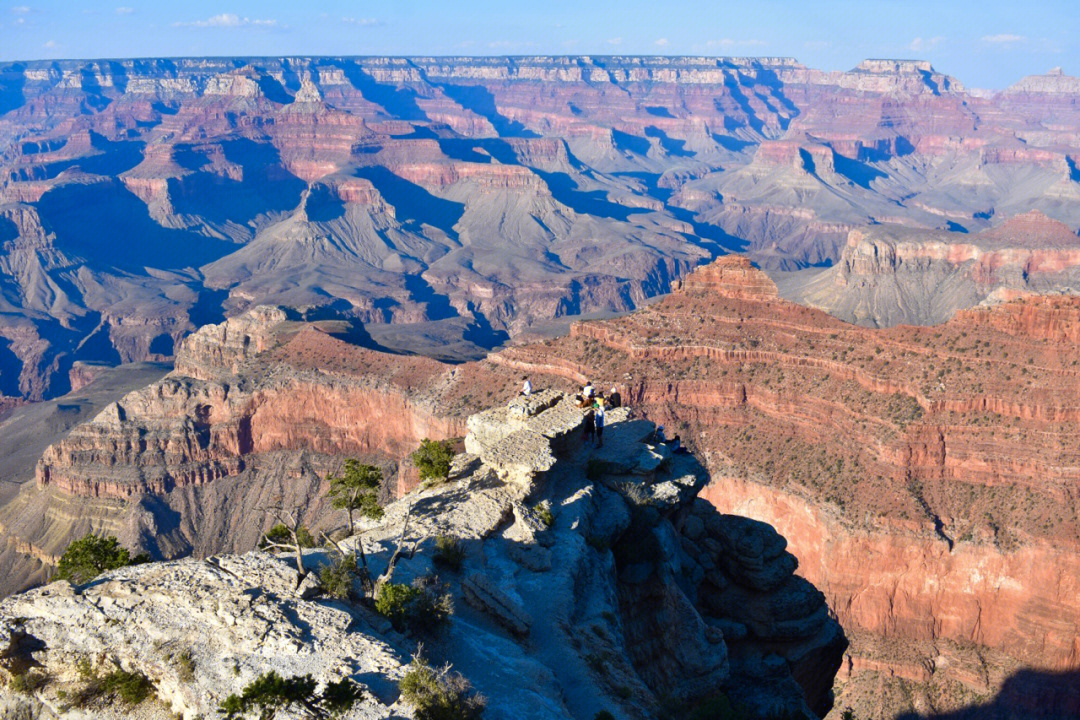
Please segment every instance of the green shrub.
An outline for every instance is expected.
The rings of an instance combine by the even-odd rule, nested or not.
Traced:
[[[84,709],[94,703],[106,698],[117,699],[129,705],[138,705],[156,693],[154,686],[148,678],[140,672],[130,672],[120,669],[114,669],[104,676],[99,675],[88,658],[81,658],[76,665],[78,672],[84,683],[80,689],[67,695],[67,708],[77,708]]]
[[[86,584],[105,571],[150,561],[149,555],[141,554],[132,558],[128,550],[120,545],[116,537],[100,537],[90,534],[70,544],[59,560],[56,578],[68,580],[75,584]]]
[[[34,670],[29,670],[25,672],[14,674],[9,682],[9,686],[12,691],[18,694],[25,695],[30,695],[45,685],[48,680],[47,676]]]
[[[341,600],[347,599],[351,594],[354,582],[358,574],[356,560],[356,555],[348,554],[327,565],[323,565],[319,572],[320,589],[323,595]]]
[[[254,713],[261,720],[272,720],[280,710],[287,710],[295,705],[309,716],[318,718],[337,717],[347,712],[364,695],[360,686],[348,679],[328,684],[321,692],[316,692],[317,684],[311,675],[284,678],[273,670],[262,675],[244,688],[240,695],[231,694],[219,705],[219,711],[226,720],[236,720]]]
[[[437,671],[421,658],[415,657],[399,684],[402,698],[415,708],[415,720],[475,720],[481,717],[487,701],[482,696],[472,693],[470,683],[462,676],[445,668],[441,671]]]
[[[398,631],[416,633],[430,633],[438,631],[448,620],[453,611],[451,597],[430,578],[417,578],[412,585],[388,583],[381,586],[375,600],[375,610],[388,619]]]
[[[284,523],[277,523],[267,532],[259,544],[259,549],[266,549],[271,543],[292,544],[293,540],[291,532]],[[315,539],[309,530],[301,525],[297,531],[297,538],[301,548],[312,548],[316,546]]]
[[[460,570],[465,554],[464,547],[459,539],[451,536],[441,535],[436,538],[436,548],[433,558],[434,562],[455,571]]]
[[[178,676],[182,682],[189,683],[194,680],[195,661],[191,649],[185,649],[172,658],[176,667]]]
[[[553,526],[555,521],[555,516],[552,510],[550,502],[545,500],[537,505],[535,509],[538,514],[540,521],[547,527]]]
[[[116,697],[130,705],[140,704],[154,693],[154,686],[146,676],[138,672],[129,672],[118,669],[101,678],[102,694]]]
[[[719,692],[696,706],[686,716],[687,720],[745,720],[746,714],[733,706],[726,694]]]
[[[444,482],[449,476],[451,462],[455,454],[451,441],[435,441],[425,438],[418,449],[411,454],[411,459],[414,465],[418,470],[421,481]]]

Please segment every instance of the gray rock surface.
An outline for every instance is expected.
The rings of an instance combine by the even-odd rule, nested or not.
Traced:
[[[400,634],[366,602],[322,599],[312,575],[301,582],[287,557],[260,553],[145,565],[112,571],[80,589],[60,582],[0,602],[0,675],[7,679],[33,665],[49,679],[29,696],[0,689],[0,717],[210,718],[220,701],[271,668],[286,676],[311,673],[321,684],[348,676],[370,690],[348,718],[411,717],[411,709],[397,697],[396,683],[420,641],[433,663],[450,663],[488,699],[487,718],[590,719],[605,708],[621,718],[646,720],[663,711],[687,713],[716,692],[724,692],[758,718],[781,709],[796,717],[811,717],[827,688],[803,687],[795,678],[825,675],[839,666],[845,642],[820,593],[796,576],[784,539],[764,524],[719,514],[695,495],[706,477],[695,459],[646,444],[653,428],[623,411],[611,412],[604,450],[580,442],[581,411],[560,394],[546,391],[471,418],[467,455],[456,458],[451,480],[410,494],[388,506],[379,521],[363,520],[342,546],[354,550],[361,542],[373,576],[381,575],[400,546],[392,583],[436,580],[450,597],[455,613],[440,634]],[[86,659],[101,669],[116,666],[147,675],[159,698],[132,710],[112,703],[91,708],[91,716],[66,706],[61,694],[80,687],[78,664]],[[435,563],[435,544],[440,535],[458,539],[464,557],[457,570]],[[311,550],[304,559],[309,569],[327,561],[327,551]],[[186,676],[175,659],[187,651],[194,659],[194,672]]]

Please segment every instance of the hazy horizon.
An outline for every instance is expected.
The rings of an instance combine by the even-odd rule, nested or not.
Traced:
[[[313,56],[418,56],[479,57],[552,56],[791,57],[808,66],[825,70],[849,70],[867,58],[926,60],[971,88],[1001,89],[1026,76],[1061,66],[1068,74],[1080,73],[1080,19],[1071,4],[1055,0],[1021,8],[1002,2],[933,3],[928,0],[863,2],[839,0],[812,5],[782,0],[750,3],[689,1],[671,9],[640,1],[579,3],[553,0],[540,6],[480,0],[456,7],[431,0],[404,0],[393,3],[327,1],[312,9],[283,2],[193,0],[180,7],[135,0],[109,2],[42,0],[0,4],[1,61],[183,57]]]

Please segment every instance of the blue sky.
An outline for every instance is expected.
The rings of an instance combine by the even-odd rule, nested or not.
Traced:
[[[0,61],[51,58],[313,54],[382,55],[661,54],[793,56],[812,67],[847,70],[866,57],[928,58],[939,69],[974,87],[1001,88],[1026,75],[1062,66],[1068,74],[1080,74],[1080,11],[1076,0],[1030,0],[1023,2],[952,0],[693,0],[673,3],[669,0],[544,0],[540,2],[425,0],[250,1],[216,0],[90,2],[77,0],[0,0]]]

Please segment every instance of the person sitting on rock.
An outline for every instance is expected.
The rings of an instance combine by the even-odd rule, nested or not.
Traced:
[[[681,438],[679,434],[675,434],[670,443],[673,453],[678,453],[680,454],[686,451],[681,444]]]
[[[598,400],[598,405],[595,411],[595,415],[594,422],[595,426],[596,444],[598,448],[603,447],[603,433],[605,425],[605,412],[602,398]]]
[[[591,382],[587,381],[585,385],[582,389],[582,395],[587,399],[592,399],[595,394],[595,389]]]
[[[591,407],[586,409],[584,416],[583,435],[583,442],[587,443],[595,438],[595,431],[596,427],[595,422],[595,412]]]
[[[666,442],[664,434],[664,425],[658,425],[654,430],[651,436],[651,441],[655,444],[663,444]]]
[[[530,380],[527,376],[522,376],[523,383],[521,393],[521,395],[526,396],[531,395],[532,390],[532,386]]]
[[[608,395],[608,407],[615,408],[621,407],[621,396],[616,386],[612,386]]]

